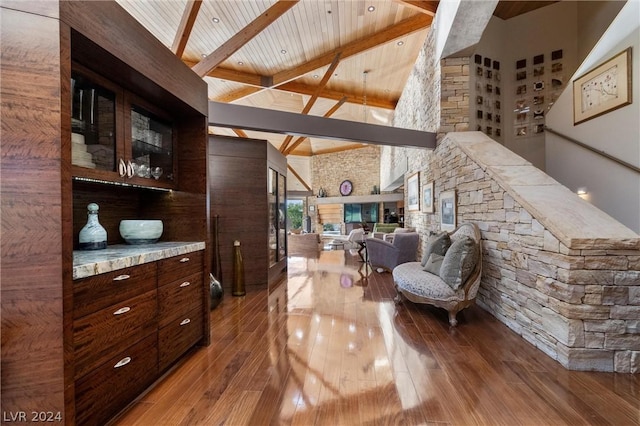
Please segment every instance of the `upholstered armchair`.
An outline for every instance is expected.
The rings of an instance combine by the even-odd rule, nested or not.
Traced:
[[[355,228],[347,235],[336,235],[331,243],[334,244],[343,244],[345,250],[352,249],[356,249],[360,248],[359,242],[362,242],[365,237],[365,232],[363,228]]]
[[[446,309],[449,315],[449,322],[451,326],[456,326],[458,322],[456,317],[458,312],[472,305],[475,301],[482,278],[482,244],[480,230],[476,224],[468,222],[460,225],[454,232],[436,234],[428,238],[422,262],[414,261],[404,263],[392,271],[398,294],[395,301],[400,302],[406,299],[414,303],[423,303]]]
[[[393,232],[389,233],[383,235],[382,239],[388,242],[392,243],[394,238],[398,233],[402,233],[415,232],[415,228],[405,228],[399,227],[393,230]]]
[[[408,232],[404,233],[397,233],[391,243],[377,238],[367,238],[366,243],[369,262],[374,269],[381,268],[387,271],[391,272],[396,266],[406,262],[411,262],[416,260],[416,255],[419,242],[419,235],[415,232]]]

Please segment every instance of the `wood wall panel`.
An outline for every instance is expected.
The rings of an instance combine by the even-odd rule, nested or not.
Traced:
[[[327,223],[332,224],[339,224],[343,222],[343,206],[340,204],[320,204],[317,206],[318,210],[318,219],[319,223],[323,224]]]
[[[1,180],[2,237],[0,247],[2,261],[1,274],[2,345],[1,362],[1,403],[3,411],[53,411],[65,417],[65,383],[63,333],[62,195],[63,191],[60,162],[61,140],[60,63],[59,22],[55,19],[3,8],[1,12],[1,35],[2,41],[0,94],[2,99]]]
[[[235,138],[209,137],[209,174],[210,208],[211,216],[219,215],[219,245],[223,285],[227,294],[231,294],[233,279],[233,244],[235,240],[240,241],[245,270],[244,274],[247,290],[254,288],[266,288],[268,283],[268,254],[267,250],[268,236],[268,225],[266,183],[267,175],[267,141],[241,140]]]
[[[74,182],[73,187],[73,234],[74,248],[77,249],[79,233],[87,222],[87,207],[89,203],[97,203],[99,207],[98,216],[100,224],[107,230],[107,244],[125,244],[119,233],[119,222],[124,219],[141,219],[138,210],[141,204],[140,197],[140,190],[112,185],[108,185],[78,182]],[[144,219],[155,219],[152,217],[144,217]]]
[[[41,2],[1,0],[1,69],[2,127],[0,177],[2,219],[0,248],[2,256],[0,297],[2,305],[1,403],[3,412],[49,411],[62,414],[64,424],[75,424],[74,358],[72,337],[73,291],[72,270],[73,248],[86,221],[86,204],[96,202],[101,206],[100,219],[109,234],[109,243],[121,242],[118,229],[120,219],[141,217],[158,212],[155,208],[167,208],[160,217],[170,225],[166,236],[174,241],[206,241],[208,234],[206,163],[207,85],[173,55],[149,35],[137,34],[142,27],[128,28],[130,16],[114,2]],[[72,183],[70,109],[71,52],[74,38],[80,51],[74,51],[74,59],[97,59],[91,65],[106,75],[115,72],[117,82],[167,109],[180,124],[179,133],[187,140],[177,154],[185,168],[184,191],[168,192],[100,184]],[[208,286],[202,285],[204,343],[208,345]],[[97,46],[101,44],[122,50],[135,69]],[[72,30],[65,22],[71,22],[95,37],[93,43],[76,29]],[[156,60],[139,61],[141,39],[148,48],[140,57],[156,55]],[[132,37],[113,37],[122,28]],[[63,8],[66,21],[55,19]],[[165,90],[158,83],[167,82],[171,90]],[[96,48],[87,53],[80,50],[87,46]],[[153,75],[156,80],[146,79],[145,74]]]
[[[268,167],[272,167],[282,173],[286,173],[286,159],[267,141],[219,137],[210,137],[209,152],[209,182],[211,205],[211,217],[218,215],[220,252],[223,287],[231,289],[233,281],[233,269],[232,265],[233,241],[240,240],[245,269],[245,279],[247,288],[263,288],[276,281],[286,269],[286,258],[282,259],[275,265],[270,265],[268,246],[269,230],[267,187]]]

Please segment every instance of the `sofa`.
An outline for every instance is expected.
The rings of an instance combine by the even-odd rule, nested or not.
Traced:
[[[375,271],[379,268],[390,272],[397,266],[403,263],[414,261],[416,257],[417,248],[419,244],[419,235],[415,232],[409,232],[396,235],[392,243],[376,238],[367,238],[366,245],[369,263]]]
[[[373,227],[373,233],[379,232],[380,233],[390,233],[394,231],[395,229],[399,227],[399,223],[375,223]]]
[[[457,325],[457,313],[473,304],[479,289],[482,273],[482,260],[481,235],[478,226],[472,223],[463,223],[451,233],[444,232],[430,235],[421,261],[403,263],[393,269],[392,274],[397,291],[396,302],[401,303],[405,299],[415,303],[429,304],[447,310],[451,327]]]

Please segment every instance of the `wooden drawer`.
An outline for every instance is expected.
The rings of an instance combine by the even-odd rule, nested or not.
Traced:
[[[73,287],[74,301],[74,320],[143,293],[156,287],[156,274],[157,266],[155,262],[145,264],[74,281]]]
[[[203,251],[197,251],[188,254],[172,257],[158,261],[158,286],[165,285],[198,272],[202,273],[203,269]]]
[[[97,366],[105,362],[116,354],[157,329],[157,290],[153,290],[74,321],[74,343],[76,372],[74,377],[79,378]]]
[[[180,319],[188,312],[196,308],[202,308],[203,289],[202,286],[202,273],[200,272],[158,288],[159,327],[163,327],[173,320]]]
[[[103,425],[110,418],[117,413],[149,385],[153,382],[158,373],[157,364],[157,333],[153,333],[140,342],[121,351],[115,356],[75,383],[76,409],[76,425]]]
[[[173,321],[166,326],[160,329],[158,334],[159,356],[159,366],[160,372],[169,366],[185,352],[200,340],[203,336],[202,311],[202,307],[191,311],[182,317]]]

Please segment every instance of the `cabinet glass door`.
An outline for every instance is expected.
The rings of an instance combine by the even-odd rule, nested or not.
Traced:
[[[116,120],[115,112],[116,98],[115,93],[97,84],[88,78],[74,72],[71,81],[72,100],[71,104],[72,138],[72,164],[86,168],[109,171],[116,171]]]
[[[269,265],[271,266],[278,262],[278,201],[277,196],[278,174],[274,169],[269,168],[268,171],[267,182],[268,204],[268,222],[269,226],[268,241],[268,249]]]
[[[133,106],[131,114],[131,160],[135,176],[164,181],[173,181],[173,136],[172,125],[137,106]]]
[[[281,260],[287,257],[287,251],[286,244],[287,240],[286,235],[286,195],[286,175],[278,174],[278,240],[278,260]]]

